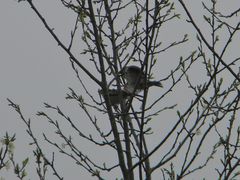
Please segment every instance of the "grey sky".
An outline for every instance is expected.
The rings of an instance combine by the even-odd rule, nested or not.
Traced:
[[[16,149],[16,159],[20,162],[25,157],[32,156],[32,152],[28,150],[30,139],[26,134],[25,127],[22,121],[18,120],[18,116],[12,109],[8,107],[6,98],[9,98],[21,105],[24,114],[26,118],[30,117],[33,121],[34,129],[39,136],[43,131],[55,137],[52,128],[47,125],[46,121],[35,116],[36,112],[44,109],[43,102],[47,102],[53,105],[60,105],[67,114],[77,119],[82,116],[75,104],[65,100],[65,95],[68,91],[68,87],[72,87],[79,90],[81,87],[68,61],[68,56],[58,47],[56,43],[30,8],[26,2],[18,3],[12,0],[4,0],[0,4],[0,21],[1,25],[0,32],[0,111],[1,117],[0,138],[4,135],[6,131],[17,134]],[[41,0],[41,2],[36,2],[43,15],[59,36],[65,43],[69,42],[71,26],[73,27],[76,16],[67,10],[57,1]],[[154,77],[158,79],[168,74],[175,62],[174,60],[180,56],[185,56],[191,52],[192,43],[177,50],[175,49],[163,54],[158,58],[162,61],[158,65],[161,72],[154,73]],[[64,164],[64,166],[59,166],[59,170],[66,179],[77,179],[72,177],[85,177],[86,174],[89,180],[94,179],[84,171],[76,167],[72,161],[58,154],[59,162]],[[155,136],[149,139],[149,144],[156,145],[159,136],[166,133],[171,126],[175,115],[169,114],[166,119],[162,119],[153,122],[153,130],[156,130]],[[169,29],[166,29],[166,43],[173,34],[179,34],[179,38],[185,34],[185,28],[193,29],[190,24],[185,23],[186,27],[179,27],[181,24],[175,24],[169,25]],[[175,100],[181,105],[180,108],[184,109],[184,104],[189,103],[186,99],[188,95],[184,86],[178,88],[183,95],[172,94],[174,95],[166,105],[173,105]],[[88,145],[83,142],[81,148],[89,152],[89,154],[97,159],[95,146]],[[199,5],[196,1],[191,6],[194,17],[199,18]],[[0,175],[7,180],[11,178],[13,180],[11,169],[10,171]],[[201,71],[196,67],[194,68],[199,70],[193,78],[196,78],[196,83],[201,80]],[[76,121],[82,128],[88,130],[90,124],[82,124]],[[239,2],[231,0],[231,4],[233,8],[239,6]],[[152,94],[159,93],[158,89],[152,88]],[[192,31],[190,37],[195,38],[196,31]],[[164,121],[164,127],[161,131],[157,131],[162,125],[162,121]],[[239,56],[239,54],[231,54],[231,58]],[[102,151],[97,151],[103,156],[107,155]],[[105,151],[108,152],[107,157],[113,152]],[[31,171],[29,178],[33,179]],[[49,152],[53,151],[53,148],[49,148]],[[157,172],[156,177],[162,173]],[[227,5],[223,3],[223,8]],[[111,161],[111,159],[106,159],[106,161]],[[153,158],[157,158],[158,154],[157,155]]]

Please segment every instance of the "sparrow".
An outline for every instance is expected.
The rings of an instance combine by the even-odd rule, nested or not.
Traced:
[[[137,93],[145,89],[145,74],[138,66],[130,65],[132,66],[127,66],[123,68],[120,72],[120,75],[126,80],[126,84],[124,86],[124,90],[125,90],[130,93],[133,93],[136,87],[136,93]],[[147,80],[146,84],[147,88],[154,86],[163,87],[160,81],[149,81]]]
[[[125,101],[127,99],[131,96],[131,94],[124,90],[120,90],[120,91],[116,89],[110,89],[108,90],[110,102],[112,106],[115,106],[121,103],[121,101]],[[99,92],[103,97],[103,91],[101,90],[99,90]]]

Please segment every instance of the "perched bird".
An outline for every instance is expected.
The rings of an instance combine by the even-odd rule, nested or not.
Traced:
[[[120,91],[116,89],[109,89],[108,91],[111,105],[114,106],[115,106],[121,103],[121,99],[123,101],[130,97],[131,95],[131,94],[124,90],[120,90]],[[103,95],[103,91],[101,90],[98,92],[102,95]]]
[[[122,75],[126,81],[126,84],[124,85],[124,89],[128,92],[131,93],[135,92],[134,91],[136,87],[136,93],[140,92],[140,91],[145,89],[145,73],[140,70],[142,69],[137,66],[131,65],[133,66],[127,66],[123,68],[120,72],[120,75]],[[147,80],[146,84],[147,88],[154,86],[163,87],[160,81],[149,81]]]

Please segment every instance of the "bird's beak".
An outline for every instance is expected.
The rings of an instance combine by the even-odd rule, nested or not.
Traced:
[[[119,76],[123,76],[124,74],[124,70],[122,68],[118,73]]]

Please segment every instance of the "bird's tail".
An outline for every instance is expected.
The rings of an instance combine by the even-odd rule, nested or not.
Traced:
[[[147,83],[148,87],[155,86],[159,87],[163,87],[162,83],[159,81],[150,81]]]

